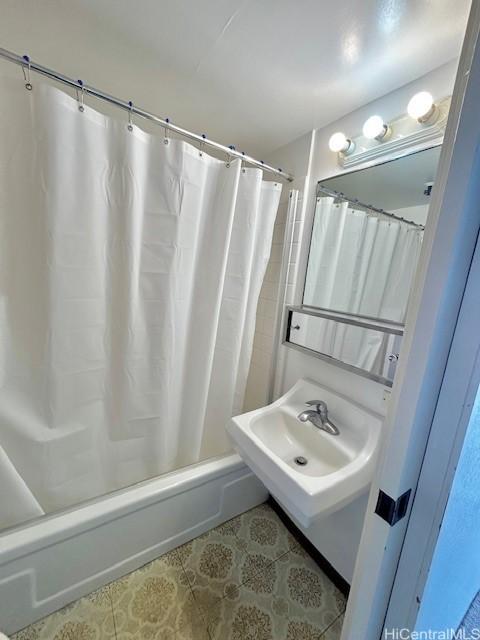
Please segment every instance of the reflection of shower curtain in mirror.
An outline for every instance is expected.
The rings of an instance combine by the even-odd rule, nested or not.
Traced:
[[[379,217],[353,208],[346,202],[337,205],[331,197],[319,198],[315,215],[304,300],[308,304],[332,310],[400,322],[404,321],[410,291],[420,252],[423,231],[401,222]],[[325,321],[324,330],[314,336],[309,336],[309,340],[315,339],[320,351],[370,371],[380,369],[388,336],[383,337],[377,332],[364,331],[362,339],[347,325]]]

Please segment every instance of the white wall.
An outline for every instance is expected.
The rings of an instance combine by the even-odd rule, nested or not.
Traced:
[[[429,74],[355,111],[323,128],[313,131],[309,160],[300,161],[299,154],[307,149],[296,140],[266,160],[275,162],[295,174],[295,166],[307,167],[307,173],[305,177],[299,241],[295,259],[289,274],[290,298],[295,304],[301,304],[308,252],[315,205],[315,186],[318,181],[342,172],[335,155],[328,148],[328,141],[333,132],[340,130],[353,137],[360,134],[364,121],[371,115],[376,113],[388,120],[396,117],[405,112],[409,98],[419,90],[429,90],[437,100],[452,93],[457,64],[454,60]],[[280,345],[275,380],[275,396],[280,395],[290,388],[300,377],[309,377],[323,385],[347,394],[353,399],[381,415],[385,415],[390,391],[379,384],[313,357]],[[321,520],[304,532],[311,541],[344,578],[351,582],[366,506],[366,497],[363,496],[339,512]]]

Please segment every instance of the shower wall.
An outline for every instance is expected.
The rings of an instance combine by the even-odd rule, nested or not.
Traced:
[[[281,166],[296,176],[294,182],[284,185],[275,224],[270,258],[260,294],[257,311],[254,342],[243,411],[250,411],[266,405],[273,400],[273,381],[278,363],[275,357],[278,346],[275,342],[275,337],[277,322],[282,310],[279,301],[279,295],[282,291],[280,280],[283,249],[289,241],[292,233],[292,249],[286,277],[287,282],[285,296],[286,304],[294,304],[294,285],[297,275],[300,252],[300,241],[303,229],[305,203],[303,195],[305,190],[312,139],[311,131],[285,147],[281,147],[266,160],[274,166]],[[287,227],[287,216],[289,204],[289,196],[292,189],[297,190],[299,195],[292,229]]]
[[[271,375],[272,371],[277,307],[279,288],[281,263],[288,206],[288,191],[285,190],[280,203],[275,225],[270,257],[267,269],[260,294],[256,317],[255,334],[251,361],[244,404],[244,410],[249,411],[263,406],[269,402],[269,392]]]

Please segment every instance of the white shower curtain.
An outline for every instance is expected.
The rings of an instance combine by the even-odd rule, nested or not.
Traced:
[[[335,203],[333,198],[325,197],[318,200],[316,209],[304,298],[306,304],[345,313],[368,316],[395,322],[404,322],[408,299],[420,252],[423,233],[420,229],[399,221],[390,220],[355,209],[347,202]],[[304,339],[310,344],[316,344],[317,350],[355,366],[377,372],[383,368],[383,358],[388,336],[377,331],[369,331],[332,321],[315,319],[315,322],[303,322]]]
[[[228,447],[223,427],[231,415],[241,410],[252,346],[256,306],[268,258],[281,186],[262,180],[262,172],[212,158],[182,141],[150,135],[136,127],[128,132],[126,121],[113,120],[87,107],[81,113],[75,99],[38,81],[30,93],[20,81],[0,80],[0,448],[0,526],[6,526],[220,453]]]

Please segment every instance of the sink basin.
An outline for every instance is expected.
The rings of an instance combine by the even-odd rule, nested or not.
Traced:
[[[301,474],[314,477],[326,476],[351,462],[354,457],[354,452],[342,441],[335,442],[335,437],[317,429],[308,423],[303,423],[299,421],[296,414],[288,407],[280,407],[278,411],[273,411],[253,418],[251,425],[252,433],[256,435],[267,449],[285,463]],[[305,457],[308,463],[304,466],[297,464],[294,459],[299,456]]]
[[[382,421],[381,417],[338,393],[307,379],[298,381],[290,391],[269,406],[232,418],[227,428],[236,449],[277,500],[304,526],[308,526],[317,518],[343,507],[367,489],[372,478]],[[307,408],[305,403],[310,400],[323,400],[327,403],[330,417],[340,430],[339,436],[331,435],[315,427],[309,422],[301,422],[297,416]]]

